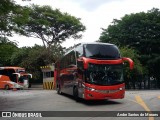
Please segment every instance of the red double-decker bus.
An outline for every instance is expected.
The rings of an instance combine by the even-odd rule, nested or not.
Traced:
[[[82,98],[86,100],[93,100],[114,99],[120,99],[124,98],[125,92],[125,85],[123,75],[123,67],[124,61],[128,61],[130,65],[130,69],[133,69],[133,61],[129,58],[127,58],[121,57],[118,47],[116,45],[107,43],[100,43],[96,42],[94,43],[82,43],[78,45],[63,56],[60,60],[56,62],[55,66],[55,70],[56,88],[58,94],[64,93],[66,94],[73,95],[76,100],[79,100],[79,98]]]

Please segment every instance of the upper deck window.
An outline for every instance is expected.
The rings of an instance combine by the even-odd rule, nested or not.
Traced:
[[[98,59],[118,59],[120,58],[120,54],[118,49],[117,46],[113,45],[101,44],[85,44],[84,47],[85,57],[89,58]]]

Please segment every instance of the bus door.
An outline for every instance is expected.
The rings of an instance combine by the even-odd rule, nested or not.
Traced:
[[[23,88],[23,83],[20,79],[20,73],[13,73],[12,77],[12,81],[13,79],[15,83],[17,83],[15,88]]]
[[[29,84],[31,77],[32,79],[32,74],[20,74],[19,81],[18,79],[19,83],[19,84],[23,86],[23,88],[29,88]]]
[[[14,77],[15,75],[16,81],[15,82],[17,83],[19,87],[17,88],[28,88],[29,84],[28,83],[28,78],[24,75],[19,74],[21,73],[13,73]]]
[[[76,76],[77,72],[76,74],[77,68],[77,66],[73,64],[72,64],[70,65],[69,65],[67,69],[68,74],[67,78],[68,76],[67,80],[68,79],[67,87],[68,89],[68,93],[72,95],[73,93],[73,88],[76,83]]]
[[[61,71],[61,75],[60,79],[62,83],[61,83],[63,87],[61,87],[62,89],[62,93],[64,90],[65,93],[72,94],[73,88],[74,73],[75,69],[74,71],[75,67],[76,66],[70,65],[65,69],[66,70]]]

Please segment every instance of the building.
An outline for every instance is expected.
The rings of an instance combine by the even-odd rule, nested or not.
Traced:
[[[43,73],[43,89],[55,89],[54,80],[54,67],[55,69],[54,65],[53,63],[53,65],[43,66],[41,66],[41,69]]]

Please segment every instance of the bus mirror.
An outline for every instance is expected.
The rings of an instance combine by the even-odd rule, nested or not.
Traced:
[[[122,60],[124,61],[128,61],[129,62],[129,66],[131,70],[134,68],[134,64],[133,60],[129,58],[123,57]]]
[[[18,78],[20,78],[20,73],[12,73],[18,75]]]
[[[78,59],[77,60],[77,66],[78,68],[83,69],[84,68],[83,65],[83,60],[84,59],[80,58]]]
[[[28,74],[31,78],[32,78],[32,74]]]
[[[79,62],[83,62],[83,58],[78,58],[77,61]]]

